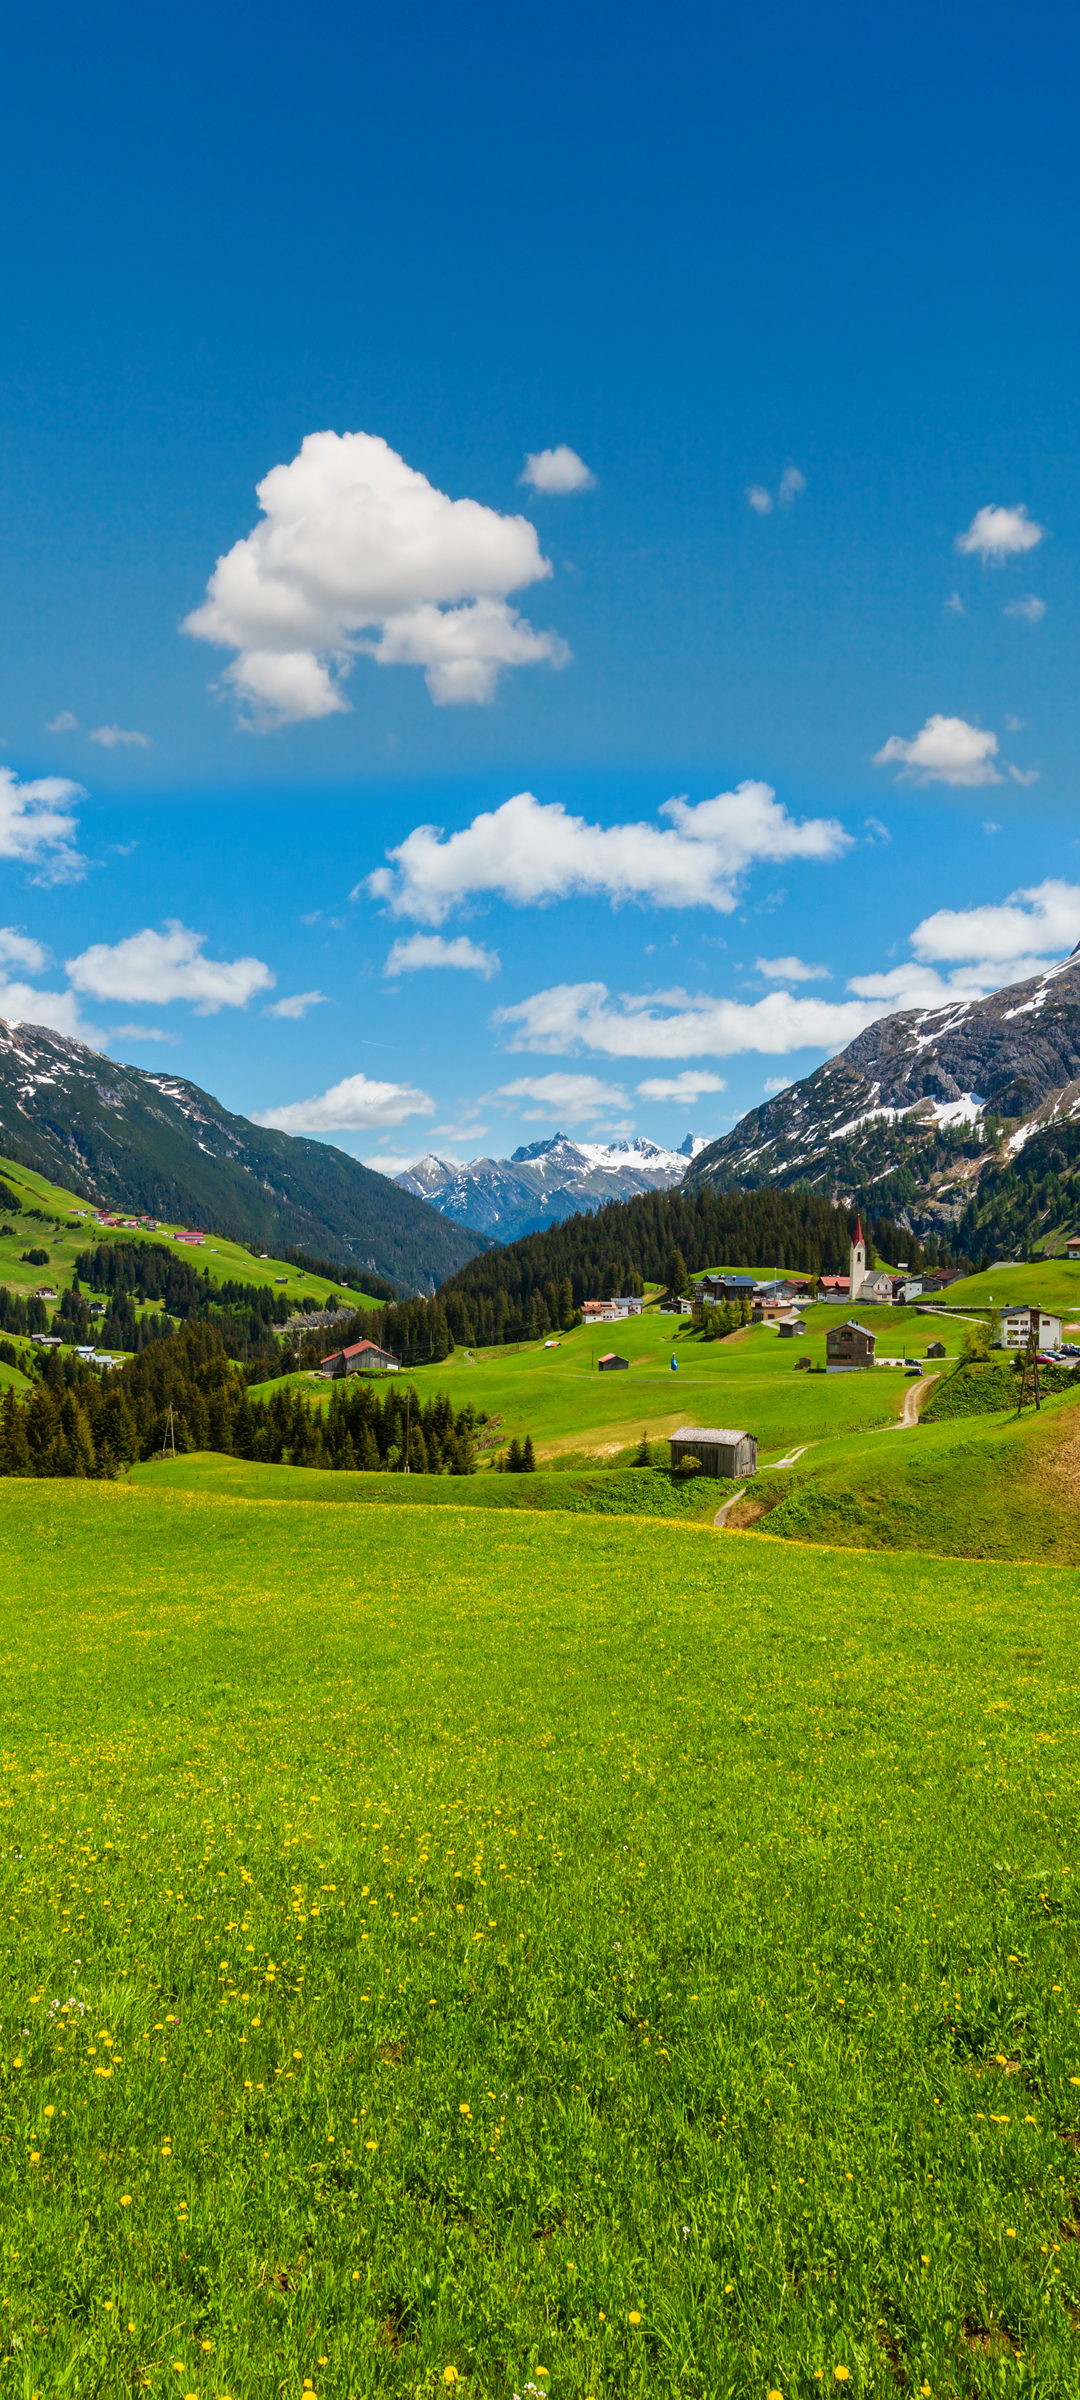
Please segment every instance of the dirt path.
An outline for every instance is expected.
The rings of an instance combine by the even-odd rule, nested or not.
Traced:
[[[746,1487],[738,1487],[714,1515],[713,1523],[714,1527],[723,1530],[726,1524],[726,1519],[730,1511],[743,1496]]]
[[[910,1428],[917,1424],[921,1408],[939,1378],[939,1373],[933,1372],[924,1376],[917,1382],[911,1384],[905,1391],[901,1413],[896,1429]]]

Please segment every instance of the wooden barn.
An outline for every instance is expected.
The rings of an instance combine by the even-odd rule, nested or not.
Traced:
[[[401,1363],[397,1358],[371,1341],[365,1339],[329,1355],[320,1362],[319,1373],[325,1377],[340,1378],[357,1372],[396,1371]]]
[[[598,1371],[609,1371],[628,1370],[629,1363],[627,1359],[613,1352],[602,1354],[598,1362]]]
[[[946,1346],[940,1341],[934,1341],[928,1345],[926,1355],[928,1359],[943,1359],[946,1355]]]
[[[828,1372],[849,1371],[871,1367],[875,1364],[876,1336],[852,1319],[830,1329],[826,1337],[826,1363]]]
[[[731,1479],[753,1475],[757,1468],[757,1441],[753,1435],[743,1430],[697,1427],[684,1424],[670,1439],[670,1463],[674,1469],[687,1456],[697,1457],[705,1474]]]

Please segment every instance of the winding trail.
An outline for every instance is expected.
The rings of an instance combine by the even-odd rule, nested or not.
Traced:
[[[871,1430],[889,1432],[914,1428],[918,1424],[920,1411],[940,1376],[938,1370],[923,1376],[905,1390],[899,1417],[891,1426]],[[712,1523],[715,1529],[726,1530],[728,1514],[743,1496],[747,1486],[737,1488],[715,1513]],[[813,1444],[804,1444],[784,1457],[760,1469],[762,1473],[789,1467],[795,1464]],[[853,1433],[849,1438],[861,1438]]]

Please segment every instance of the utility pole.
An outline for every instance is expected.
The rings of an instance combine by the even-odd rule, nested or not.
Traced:
[[[410,1471],[409,1456],[409,1426],[411,1402],[411,1386],[407,1390],[404,1473],[408,1475]]]
[[[1020,1394],[1018,1402],[1018,1417],[1021,1413],[1026,1395],[1028,1374],[1030,1367],[1032,1375],[1034,1404],[1037,1412],[1041,1409],[1041,1397],[1038,1368],[1036,1322],[1033,1314],[1029,1322],[1029,1336],[1024,1358]]]

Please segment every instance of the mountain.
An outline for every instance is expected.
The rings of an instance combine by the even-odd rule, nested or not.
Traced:
[[[949,1240],[972,1257],[1044,1238],[1075,1219],[1080,1175],[1080,946],[1068,959],[1042,973],[987,997],[881,1018],[835,1058],[743,1118],[730,1133],[700,1152],[688,1169],[685,1188],[749,1192],[765,1185],[811,1187],[885,1215],[922,1236]]]
[[[178,1219],[278,1253],[295,1248],[341,1266],[373,1271],[412,1292],[432,1288],[476,1254],[483,1244],[417,1198],[330,1145],[255,1127],[185,1080],[121,1065],[50,1029],[0,1020],[0,1151],[104,1205]]]
[[[628,1198],[645,1191],[672,1189],[681,1182],[690,1159],[704,1147],[703,1138],[688,1135],[678,1151],[666,1150],[639,1136],[608,1145],[579,1143],[563,1133],[518,1149],[510,1159],[478,1158],[461,1167],[428,1155],[394,1179],[400,1189],[426,1201],[457,1223],[503,1244],[616,1198]]]

